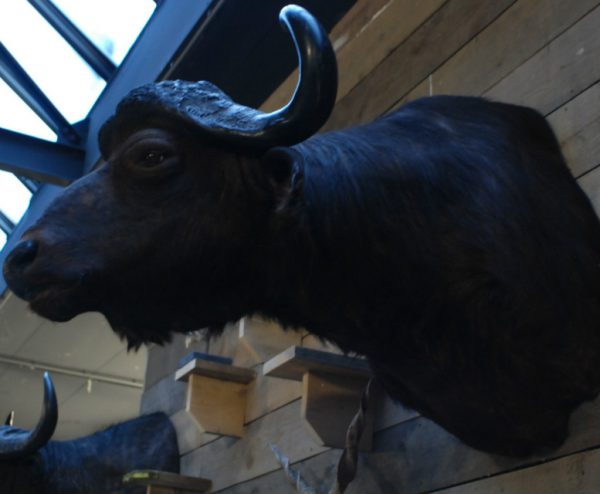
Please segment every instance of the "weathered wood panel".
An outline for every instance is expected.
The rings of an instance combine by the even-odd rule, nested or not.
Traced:
[[[219,439],[182,457],[181,469],[184,475],[198,476],[211,479],[215,491],[253,478],[278,469],[278,464],[270,448],[269,444],[276,444],[293,462],[313,456],[328,449],[316,444],[309,438],[300,417],[300,401],[298,400],[271,413],[247,426],[244,440],[225,437]]]
[[[571,435],[561,448],[546,454],[521,460],[485,454],[470,448],[429,420],[419,417],[375,434],[372,452],[361,455],[358,476],[348,489],[346,494],[357,494],[365,492],[414,494],[436,491],[451,485],[460,484],[530,466],[528,475],[537,476],[538,463],[580,452],[600,444],[600,400],[581,406],[573,417]],[[312,458],[299,462],[294,465],[311,485],[318,486],[329,485],[332,481],[340,451],[332,449]],[[285,482],[279,471],[222,491],[227,494],[279,492],[277,486],[281,487]],[[566,491],[560,494],[578,494],[578,491]],[[506,490],[506,494],[512,494],[511,490]]]
[[[498,0],[493,2],[482,2],[475,0],[454,0],[447,2],[420,26],[406,41],[401,44],[380,64],[337,104],[331,117],[326,125],[327,129],[343,128],[355,124],[368,121],[388,110],[407,93],[488,25],[509,6],[513,4],[515,0]]]
[[[596,84],[548,116],[549,121],[557,134],[563,152],[573,174],[578,177],[600,164],[600,82]]]
[[[600,9],[598,7],[520,66],[506,78],[484,94],[495,99],[531,106],[546,114],[556,109],[600,79],[600,65],[598,61],[600,54]]]
[[[600,450],[593,450],[546,463],[542,465],[513,472],[503,475],[440,491],[440,494],[530,494],[534,493],[553,494],[597,494],[600,490]]]
[[[529,0],[517,2],[503,13],[495,22],[477,36],[446,63],[432,74],[432,93],[437,94],[463,94],[478,95],[483,93],[530,58],[534,54],[571,26],[593,8],[599,4],[598,0],[579,0],[575,2],[566,2],[562,0]]]

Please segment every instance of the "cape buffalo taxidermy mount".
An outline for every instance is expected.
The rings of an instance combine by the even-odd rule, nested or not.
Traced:
[[[122,476],[134,470],[150,469],[179,472],[179,452],[175,430],[168,417],[160,412],[140,417],[118,424],[86,437],[68,441],[55,441],[50,439],[54,432],[58,417],[57,399],[50,375],[44,374],[44,398],[41,418],[33,431],[27,431],[8,425],[0,426],[0,493],[5,494],[87,494],[132,493],[135,491],[121,487]]]
[[[532,109],[477,98],[441,96],[416,100],[364,126],[313,136],[332,112],[338,83],[335,55],[324,31],[308,11],[289,5],[280,14],[296,45],[300,61],[300,80],[290,103],[270,114],[239,105],[209,82],[163,81],[132,90],[101,130],[99,140],[105,164],[69,187],[13,250],[3,268],[8,285],[40,315],[60,322],[86,311],[100,311],[131,346],[168,340],[171,333],[206,327],[213,333],[243,316],[256,313],[276,320],[288,329],[304,328],[350,352],[365,355],[389,395],[433,420],[475,448],[508,455],[524,455],[560,445],[566,436],[569,415],[581,402],[594,398],[600,389],[600,224],[589,202],[572,178],[553,132],[543,117]]]

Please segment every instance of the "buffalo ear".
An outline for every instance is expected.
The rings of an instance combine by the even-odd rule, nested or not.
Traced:
[[[279,207],[282,207],[289,202],[290,198],[299,187],[302,181],[302,155],[297,151],[291,148],[285,147],[275,147],[266,152],[261,159],[262,173],[266,180],[266,184]]]

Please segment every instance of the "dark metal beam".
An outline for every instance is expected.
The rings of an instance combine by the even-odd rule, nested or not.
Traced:
[[[15,227],[15,225],[0,209],[0,229],[5,232],[7,236],[11,234]]]
[[[24,176],[19,175],[17,177],[22,184],[33,194],[38,190],[40,186],[40,182]]]
[[[49,0],[27,0],[46,20],[73,48],[96,72],[99,76],[108,81],[116,71],[116,65],[100,50]]]
[[[50,142],[0,128],[0,168],[11,172],[17,175],[59,185],[65,185],[81,176],[83,171],[84,152],[79,148],[57,143]]]
[[[60,140],[62,138],[71,143],[76,144],[82,139],[71,125],[52,103],[43,92],[14,58],[6,48],[0,41],[0,76],[51,129],[58,135]]]

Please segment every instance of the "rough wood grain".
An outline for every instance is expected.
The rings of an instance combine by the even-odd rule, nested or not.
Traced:
[[[404,42],[399,45],[396,49],[337,104],[329,121],[326,125],[327,129],[343,128],[355,124],[371,120],[387,111],[408,92],[488,25],[508,7],[513,4],[515,0],[499,0],[492,3],[473,0],[453,0],[446,3],[430,17]]]
[[[548,119],[555,131],[568,164],[574,176],[578,177],[600,164],[600,82],[596,84],[548,116]]]
[[[175,429],[178,443],[179,454],[184,455],[202,446],[219,438],[221,436],[204,432],[201,426],[189,411],[182,409],[169,417]]]
[[[492,98],[533,107],[546,114],[556,109],[600,79],[600,66],[597,62],[600,57],[600,7],[597,7],[582,19],[545,47],[484,94]]]
[[[263,365],[263,371],[264,375],[299,381],[303,379],[303,375],[309,371],[343,375],[368,376],[372,373],[367,362],[364,358],[347,356],[336,353],[331,353],[298,346],[292,346],[269,360]]]
[[[170,374],[162,379],[144,392],[141,401],[140,414],[146,414],[161,411],[168,415],[172,415],[185,407],[186,401],[186,391],[187,387],[185,383],[174,381],[174,374]]]
[[[439,494],[530,494],[534,493],[553,494],[597,494],[600,490],[600,449],[588,452],[581,453],[533,467],[440,491]]]
[[[221,435],[240,437],[244,436],[244,429],[247,385],[239,382],[227,381],[202,375],[192,374],[188,379],[187,401],[186,410],[192,415],[203,432]]]
[[[504,472],[535,465],[578,452],[600,444],[600,399],[583,405],[573,416],[570,436],[561,448],[536,457],[514,459],[485,454],[470,448],[429,420],[419,417],[375,434],[372,452],[362,455],[356,479],[345,494],[357,494],[365,492],[415,494],[436,491],[450,485],[461,484]],[[309,484],[321,486],[330,485],[340,451],[332,449],[316,456],[294,464]],[[222,491],[227,494],[279,492],[286,483],[278,471]]]
[[[181,466],[182,474],[212,479],[214,491],[242,482],[278,469],[279,466],[268,444],[276,444],[284,454],[294,461],[307,458],[326,450],[326,448],[317,445],[308,437],[300,418],[300,401],[298,400],[248,425],[244,439],[239,441],[233,438],[221,438],[182,457]]]
[[[195,358],[177,370],[175,374],[175,380],[180,381],[187,381],[193,375],[210,377],[217,380],[234,382],[238,383],[247,384],[255,378],[256,374],[254,370],[243,367],[235,366],[198,358]]]
[[[301,397],[302,383],[284,379],[276,378],[262,375],[262,365],[255,367],[257,374],[256,379],[249,384],[247,390],[246,421],[251,422]]]
[[[360,377],[309,372],[304,373],[302,381],[303,386],[301,406],[301,416],[316,443],[325,446],[336,448],[344,448],[346,443],[346,434],[348,427],[359,409],[363,393],[368,381],[368,377]],[[373,414],[367,414],[364,432],[360,444],[361,450],[366,451],[371,449],[373,429]]]
[[[566,2],[562,0],[528,0],[517,2],[508,9],[493,23],[478,35],[446,63],[432,74],[432,93],[437,94],[461,94],[478,95],[483,93],[530,58],[530,57],[579,20],[588,12],[599,4],[599,0],[582,0],[575,2]]]

